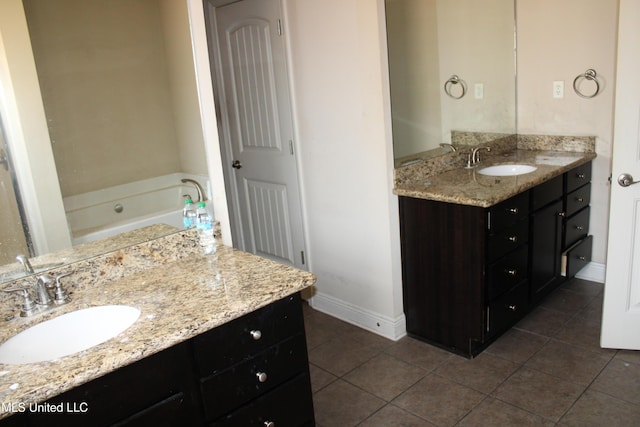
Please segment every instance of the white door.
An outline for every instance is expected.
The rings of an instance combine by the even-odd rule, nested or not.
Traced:
[[[620,5],[615,117],[609,233],[601,342],[601,347],[624,349],[640,349],[640,184],[622,185],[617,182],[621,174],[628,174],[635,179],[640,181],[640,24],[640,3],[636,0],[621,0]]]
[[[217,91],[223,116],[223,135],[227,144],[227,171],[231,176],[239,226],[235,233],[241,249],[299,267],[304,268],[304,238],[300,196],[286,63],[285,48],[279,0],[245,0],[211,9],[209,26],[216,24],[211,33],[217,34],[218,58]]]

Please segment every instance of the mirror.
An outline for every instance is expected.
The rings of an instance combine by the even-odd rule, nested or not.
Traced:
[[[199,193],[208,196],[208,176],[193,57],[187,1],[169,0],[22,0],[50,137],[57,176],[47,177],[59,182],[67,221],[74,245],[86,244],[74,252],[86,257],[100,254],[84,251],[91,247],[102,253],[109,249],[90,243],[97,239],[158,222],[180,227],[183,195],[188,192],[196,202]],[[12,262],[9,269],[19,269],[19,263]],[[175,228],[162,227],[164,235]]]
[[[516,133],[516,112],[515,9],[514,0],[386,0],[386,13],[394,150],[396,167],[420,158],[428,158],[448,153],[450,149],[439,144],[470,145],[475,141],[482,143],[497,137]]]

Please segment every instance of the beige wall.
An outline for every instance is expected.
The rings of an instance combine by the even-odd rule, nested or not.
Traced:
[[[442,127],[440,110],[441,96],[438,55],[438,32],[436,6],[437,0],[386,0],[386,18],[389,53],[389,67],[392,107],[394,149],[395,157],[403,157],[437,147],[442,141]]]
[[[70,0],[26,0],[25,5],[61,188],[63,197],[137,180],[180,171],[181,167],[177,132],[184,133],[183,115],[175,114],[185,106],[174,109],[170,81],[181,78],[177,72],[170,73],[167,64],[161,11],[158,0],[93,2]],[[199,122],[197,129],[201,133]]]
[[[615,86],[616,41],[618,0],[517,0],[518,56],[518,132],[523,134],[580,135],[595,135],[597,156],[593,164],[591,215],[590,231],[594,236],[593,261],[605,264],[608,227],[609,184],[613,131],[613,105]],[[583,99],[574,92],[572,86],[574,78],[590,68],[596,69],[601,85],[600,94],[593,99]],[[564,81],[565,91],[563,99],[554,99],[552,95],[553,81]]]

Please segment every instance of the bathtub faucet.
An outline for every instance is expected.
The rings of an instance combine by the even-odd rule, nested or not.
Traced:
[[[192,179],[184,178],[180,180],[183,183],[190,183],[194,185],[197,191],[198,195],[198,199],[196,203],[200,202],[205,201],[205,198],[203,189],[201,185],[198,181]]]

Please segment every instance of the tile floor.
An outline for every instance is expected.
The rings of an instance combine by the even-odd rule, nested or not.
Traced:
[[[323,427],[370,426],[614,426],[640,426],[640,352],[600,349],[599,342],[603,285],[575,279],[554,292],[541,305],[473,360],[454,355],[419,341],[405,337],[396,343],[306,307],[305,320],[317,426]]]

